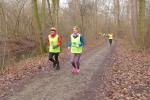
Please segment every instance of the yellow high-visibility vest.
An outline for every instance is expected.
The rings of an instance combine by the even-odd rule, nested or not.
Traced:
[[[112,34],[108,34],[108,39],[113,39],[113,35]]]
[[[56,35],[53,39],[51,36],[52,35],[47,36],[49,37],[50,46],[49,47],[49,52],[55,53],[59,53],[60,51],[60,46],[56,48],[53,48],[53,46],[57,46],[58,42],[58,37],[60,36]]]
[[[79,47],[76,46],[79,46],[81,44],[80,37],[82,35],[78,34],[80,35],[76,38],[73,37],[73,35],[71,35],[71,53],[82,53],[83,49],[83,46]]]

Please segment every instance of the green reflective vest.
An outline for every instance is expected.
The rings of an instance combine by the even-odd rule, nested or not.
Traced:
[[[84,46],[80,46],[79,48],[80,43],[81,45],[80,38],[81,35],[79,34],[80,35],[76,38],[73,37],[73,35],[71,35],[71,53],[82,53],[83,47]]]
[[[60,51],[60,46],[56,48],[53,48],[53,47],[58,45],[58,37],[60,36],[56,35],[53,39],[51,36],[52,35],[47,36],[49,37],[49,41],[50,45],[49,48],[49,52],[55,53],[59,53]]]
[[[112,34],[108,34],[109,38],[109,39],[113,39],[113,35]]]

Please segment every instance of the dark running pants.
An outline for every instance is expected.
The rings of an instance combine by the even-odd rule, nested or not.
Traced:
[[[59,61],[58,56],[59,58],[59,53],[54,53],[50,52],[49,55],[49,59],[52,63],[53,61],[53,67],[55,67],[59,68],[60,66],[59,65]]]
[[[112,39],[109,39],[110,46],[112,43]]]

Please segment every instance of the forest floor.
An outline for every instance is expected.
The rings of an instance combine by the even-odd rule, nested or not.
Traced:
[[[26,60],[21,61],[18,63],[8,66],[0,76],[0,99],[5,99],[7,100],[10,95],[14,95],[14,93],[18,92],[22,91],[21,90],[25,85],[26,84],[30,83],[31,80],[34,79],[39,76],[42,76],[42,74],[47,74],[51,76],[53,76],[52,73],[56,73],[52,70],[51,65],[48,61],[48,55],[46,54],[44,55],[39,56],[32,58],[30,58]],[[61,68],[63,71],[65,67],[63,66],[67,66],[67,68],[69,71],[70,73],[71,67],[71,66],[69,62],[69,55],[67,55],[67,52],[69,51],[64,50],[60,55]],[[96,50],[92,48],[94,48],[101,47],[103,43],[103,39],[98,39],[94,42],[91,43],[93,44],[86,43],[87,45],[85,49],[85,54],[83,54],[83,56],[94,50]],[[68,65],[65,65],[66,63],[67,60]]]
[[[24,62],[17,63],[16,67],[13,67],[0,76],[0,100],[148,100],[150,93],[150,60],[150,52],[146,51],[139,51],[132,49],[134,48],[129,47],[124,43],[114,43],[111,47],[106,41],[105,43],[89,47],[86,49],[81,58],[81,72],[77,75],[71,73],[71,66],[68,58],[65,53],[60,54],[61,66],[61,70],[59,71],[52,70],[47,60],[47,55],[43,56],[36,57],[36,59],[31,59],[26,61],[22,64]],[[25,67],[19,67],[23,65]]]
[[[34,48],[35,46],[35,42],[32,40],[26,40],[28,39],[24,40],[17,40],[19,41],[15,40],[12,40],[8,39],[8,40],[4,42],[5,41],[0,41],[0,55],[1,57],[4,53],[5,52],[6,52],[6,56],[7,54],[12,55],[15,53],[20,52],[27,50],[31,48]],[[5,47],[5,51],[4,50]]]
[[[117,45],[111,57],[111,63],[110,60],[109,60],[105,62],[105,71],[102,76],[101,73],[95,75],[88,88],[88,89],[85,90],[77,94],[80,94],[74,99],[72,100],[150,100],[150,51],[148,50],[144,51],[140,50],[137,50],[137,48],[132,47],[125,41],[120,40],[120,42],[117,42]]]

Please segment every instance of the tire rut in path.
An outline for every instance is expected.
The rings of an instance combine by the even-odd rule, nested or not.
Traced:
[[[33,79],[27,84],[24,87],[21,91],[15,94],[13,94],[15,95],[8,98],[11,100],[69,100],[77,94],[78,92],[83,91],[87,88],[88,88],[88,84],[90,83],[92,77],[97,70],[101,70],[99,69],[104,67],[100,66],[104,63],[103,62],[111,50],[113,46],[111,47],[109,47],[109,45],[105,43],[103,46],[97,48],[92,50],[87,53],[82,55],[81,60],[81,71],[79,74],[75,75],[71,73],[71,66],[69,62],[70,61],[67,61],[63,68],[59,71],[51,71],[48,73],[40,76]]]

